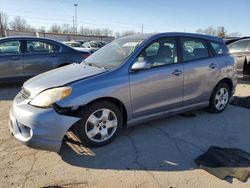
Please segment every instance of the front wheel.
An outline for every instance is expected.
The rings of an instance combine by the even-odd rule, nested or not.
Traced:
[[[230,90],[227,84],[223,83],[219,83],[214,90],[212,95],[210,99],[209,111],[213,113],[219,113],[223,111],[227,106],[229,102],[230,96]]]
[[[120,110],[112,103],[104,101],[100,102],[94,103],[88,106],[83,110],[79,114],[82,118],[77,126],[75,130],[82,142],[91,147],[97,147],[105,145],[111,142],[118,134],[119,133],[122,126],[122,116]]]

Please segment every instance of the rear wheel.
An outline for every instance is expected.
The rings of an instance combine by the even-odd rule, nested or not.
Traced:
[[[119,133],[122,126],[122,117],[121,113],[117,107],[112,103],[104,101],[100,102],[94,103],[90,105],[83,110],[79,112],[79,114],[82,118],[80,122],[76,127],[76,132],[83,143],[84,143],[89,146],[93,147],[97,147],[105,145],[113,141],[113,140],[118,134]]]
[[[225,83],[219,83],[214,90],[212,95],[210,99],[209,111],[213,113],[219,113],[223,111],[227,106],[229,102],[230,96],[230,90],[227,84]]]

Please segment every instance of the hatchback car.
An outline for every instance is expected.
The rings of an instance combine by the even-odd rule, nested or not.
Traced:
[[[245,38],[238,40],[235,42],[229,44],[228,47],[230,51],[231,54],[235,57],[237,65],[237,71],[240,77],[241,76],[250,77],[250,38],[245,37]]]
[[[10,120],[9,127],[12,134],[21,142],[31,147],[53,151],[59,151],[63,139],[68,129],[73,130],[86,145],[94,147],[102,146],[112,141],[119,133],[122,127],[136,124],[164,116],[204,107],[208,107],[210,111],[215,113],[222,112],[228,104],[230,97],[234,92],[237,80],[235,62],[234,58],[229,55],[227,48],[221,39],[215,37],[203,35],[182,33],[163,33],[161,34],[144,34],[130,36],[113,41],[96,52],[80,64],[73,64],[41,74],[25,82],[22,89],[15,98],[10,113]]]
[[[57,41],[49,39],[32,37],[9,37],[0,39],[0,82],[5,82],[26,80],[31,77],[46,71],[76,62],[80,63],[80,62],[91,54],[88,52],[80,52]]]

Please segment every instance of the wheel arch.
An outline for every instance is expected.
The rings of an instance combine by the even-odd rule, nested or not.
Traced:
[[[223,83],[227,84],[230,90],[230,97],[232,94],[233,87],[233,83],[232,79],[231,79],[227,77],[225,78],[224,78],[217,82],[217,83],[214,87],[211,94],[210,95],[209,101],[210,99],[211,101],[211,98],[215,89],[218,85],[218,84]]]
[[[83,109],[84,108],[90,105],[91,104],[102,101],[105,101],[110,102],[116,105],[119,109],[122,114],[123,120],[123,126],[126,126],[127,122],[128,114],[127,115],[127,110],[125,106],[119,99],[112,97],[100,97],[102,98],[98,98],[91,101],[85,105],[84,105]]]

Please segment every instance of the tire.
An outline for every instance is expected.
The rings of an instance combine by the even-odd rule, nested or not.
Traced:
[[[83,143],[91,147],[98,147],[103,146],[113,141],[114,139],[119,133],[122,127],[122,115],[120,111],[117,106],[110,102],[105,101],[102,101],[91,104],[79,112],[78,115],[81,119],[75,128],[75,132]]]
[[[219,113],[223,111],[224,111],[227,106],[229,102],[230,96],[230,91],[229,87],[226,83],[220,82],[215,88],[212,94],[210,99],[209,110],[212,113]],[[225,93],[222,92],[224,91]]]

